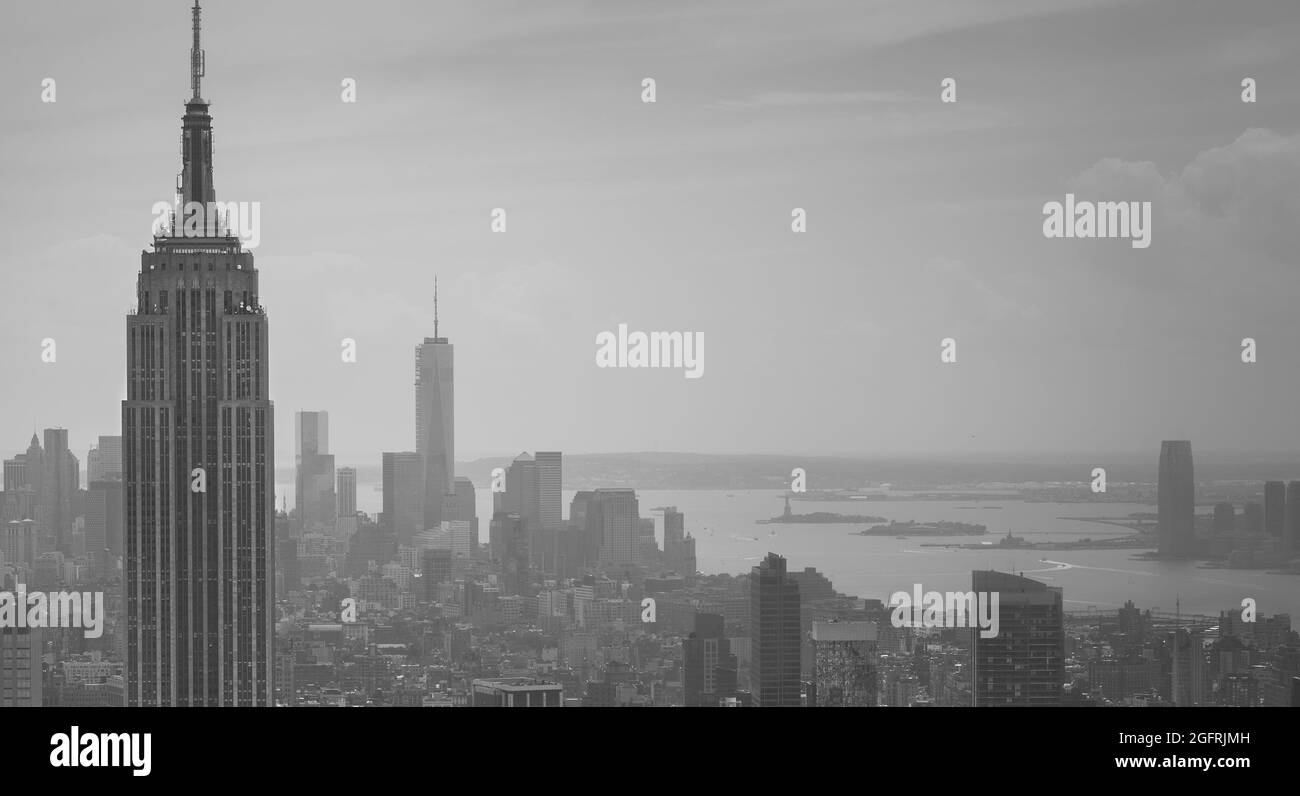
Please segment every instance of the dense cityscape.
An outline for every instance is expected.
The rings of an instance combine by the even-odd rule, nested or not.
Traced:
[[[1288,613],[1256,607],[1249,593],[1212,615],[1114,597],[1123,608],[1073,608],[1067,589],[1008,568],[971,570],[969,614],[915,592],[919,621],[907,619],[896,601],[838,591],[826,564],[766,552],[751,566],[702,573],[696,549],[704,529],[674,505],[643,506],[636,483],[566,492],[565,455],[555,450],[520,454],[479,484],[457,472],[454,347],[441,328],[434,280],[427,337],[414,343],[413,450],[373,452],[372,461],[335,462],[329,408],[274,412],[269,333],[275,300],[262,294],[253,257],[227,223],[190,225],[215,203],[210,105],[202,96],[199,7],[193,9],[192,91],[182,121],[181,213],[167,219],[141,257],[134,308],[127,316],[126,391],[119,428],[105,430],[81,462],[64,427],[34,431],[27,445],[6,440],[0,513],[0,590],[18,597],[0,605],[0,706],[569,707],[677,707],[1300,706],[1300,639]],[[1146,503],[1156,510],[1104,521],[1124,538],[1032,543],[1013,535],[958,545],[970,549],[1135,549],[1133,558],[1300,577],[1300,480],[1225,484],[1195,479],[1191,441],[1171,440],[1160,445],[1157,481],[1088,489],[1087,482],[1013,486],[1007,500]],[[930,518],[894,524],[875,514],[794,513],[790,501],[809,499],[804,487],[772,490],[785,500],[784,514],[751,518],[765,527],[844,523],[862,537],[978,536],[985,525]],[[59,625],[52,610],[29,622],[24,593],[104,593],[103,633]],[[294,498],[276,505],[275,435],[292,417]],[[379,466],[382,511],[360,511],[358,471]],[[956,503],[979,500],[980,484],[925,484]],[[824,501],[871,496],[827,489]],[[973,624],[977,606],[993,611],[984,627]],[[407,389],[406,379],[376,389]]]

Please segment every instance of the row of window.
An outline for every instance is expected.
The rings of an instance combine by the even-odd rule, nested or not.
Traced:
[[[183,273],[186,269],[184,263],[178,263],[176,270]],[[196,272],[200,271],[200,263],[192,263],[192,271]],[[214,271],[214,262],[207,262],[207,271],[211,272]],[[168,271],[166,263],[162,263],[156,270]],[[233,270],[242,270],[242,263],[235,262]],[[232,271],[232,263],[225,263],[225,271]],[[155,265],[150,262],[149,270],[155,270]]]

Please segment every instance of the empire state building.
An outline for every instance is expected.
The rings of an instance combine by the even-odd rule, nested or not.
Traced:
[[[153,251],[142,252],[136,312],[127,316],[127,398],[122,404],[127,662],[127,706],[270,706],[273,692],[274,553],[273,410],[269,397],[268,322],[261,304],[253,255],[223,226],[183,224],[180,218],[153,239]],[[191,92],[182,121],[182,170],[177,185],[188,221],[194,207],[212,210],[214,199],[210,105],[199,94],[205,56],[200,46],[200,8],[194,3]]]

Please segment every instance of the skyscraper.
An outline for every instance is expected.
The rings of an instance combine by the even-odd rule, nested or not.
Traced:
[[[994,593],[998,594],[998,636],[983,639],[981,627],[972,627],[973,693],[975,706],[1048,706],[1060,704],[1065,676],[1063,590],[1017,575],[992,571],[975,571],[972,576],[973,590],[978,598]]]
[[[1286,501],[1284,538],[1286,549],[1294,552],[1300,550],[1300,481],[1289,481],[1286,488]]]
[[[873,622],[849,621],[830,622],[816,621],[812,625],[812,641],[814,653],[814,679],[817,707],[863,707],[876,706],[878,701],[877,646],[877,628]]]
[[[635,491],[631,489],[614,489],[602,488],[594,491],[599,520],[600,544],[598,560],[601,565],[622,565],[636,563],[636,536],[638,528],[639,510]],[[588,513],[590,522],[592,507],[588,506]]]
[[[1280,540],[1284,538],[1285,530],[1286,485],[1283,481],[1269,481],[1264,484],[1264,530],[1267,535]]]
[[[454,506],[455,510],[454,515],[447,518],[453,520],[466,521],[470,523],[473,531],[474,543],[478,544],[478,525],[476,495],[476,489],[470,478],[459,476],[454,479],[453,492],[455,500]]]
[[[4,521],[31,519],[35,528],[35,521],[40,509],[40,486],[43,479],[43,454],[38,437],[34,432],[29,447],[26,452],[4,461],[4,501],[1,507]]]
[[[751,595],[751,683],[752,703],[753,707],[799,707],[801,703],[801,603],[798,584],[787,575],[785,558],[770,552],[760,564],[752,568],[750,585]]]
[[[684,532],[684,515],[675,506],[664,509],[664,545],[663,549],[665,565],[668,569],[689,577],[694,575],[696,570],[695,549],[695,539]]]
[[[43,702],[42,653],[44,630],[25,627],[2,626],[0,630],[0,707],[41,707]]]
[[[122,437],[118,436],[99,436],[97,447],[89,449],[87,457],[87,484],[97,481],[105,481],[120,480],[122,471],[121,450]]]
[[[529,552],[529,540],[523,522],[517,514],[498,513],[491,519],[490,538],[500,550],[500,562],[507,594],[526,594],[530,579]]]
[[[558,528],[562,521],[562,453],[558,451],[537,451],[534,461],[537,473],[537,493],[539,521],[541,527],[549,530]]]
[[[409,545],[414,536],[425,529],[424,488],[424,473],[422,457],[416,452],[384,452],[382,456],[383,521],[388,532],[396,535],[398,543]]]
[[[737,659],[730,649],[730,643],[724,632],[725,625],[724,616],[697,612],[694,616],[694,630],[687,639],[682,640],[684,701],[686,707],[719,707],[719,700],[734,695],[736,688]]]
[[[434,337],[425,339],[416,349],[416,450],[424,464],[424,528],[434,528],[443,520],[442,509],[445,496],[453,491],[454,465],[454,420],[453,347],[446,338],[438,336],[437,291],[435,279],[434,316]]]
[[[335,490],[334,456],[329,453],[328,413],[323,411],[300,411],[295,413],[295,496],[299,527],[308,532],[334,533],[337,514],[337,500]]]
[[[44,430],[44,449],[42,459],[38,522],[41,538],[39,542],[42,552],[57,550],[67,555],[71,554],[71,535],[75,519],[72,505],[73,497],[79,488],[79,463],[68,448],[68,433],[66,429],[52,428]]]
[[[536,460],[526,452],[521,452],[512,462],[506,476],[505,511],[519,515],[526,528],[531,531],[541,527],[541,512],[539,496],[539,480]]]
[[[274,550],[274,416],[269,394],[268,321],[260,300],[253,254],[224,229],[194,232],[189,221],[214,207],[211,117],[199,91],[205,58],[199,42],[200,12],[197,1],[192,11],[191,92],[183,118],[180,190],[187,220],[155,235],[152,252],[142,252],[135,312],[127,316],[127,397],[122,406],[125,525],[126,677],[128,706],[270,706],[273,692]]]
[[[1193,538],[1195,492],[1191,441],[1163,441],[1159,463],[1158,502],[1158,535],[1159,553],[1163,556],[1185,556],[1190,552]]]
[[[356,469],[351,467],[339,467],[337,471],[337,512],[339,517],[353,518],[356,514],[357,480]]]
[[[110,560],[122,555],[123,545],[123,485],[121,481],[111,480],[98,480],[90,483],[85,506],[85,533],[87,554],[103,574]]]

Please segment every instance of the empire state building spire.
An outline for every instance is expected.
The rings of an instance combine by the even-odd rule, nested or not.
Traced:
[[[192,8],[193,34],[190,64],[192,96],[186,104],[181,141],[182,159],[182,170],[178,178],[177,191],[180,197],[183,218],[189,218],[194,211],[190,203],[199,203],[205,210],[216,200],[213,181],[212,140],[211,116],[208,111],[208,104],[201,96],[201,80],[205,75],[205,54],[200,42],[200,21],[201,9],[197,0]]]
[[[201,8],[197,0],[196,0],[192,10],[193,26],[193,44],[191,52],[191,68],[192,100],[201,101],[201,94],[200,89],[201,79],[205,73],[205,55],[200,45],[200,22]]]

